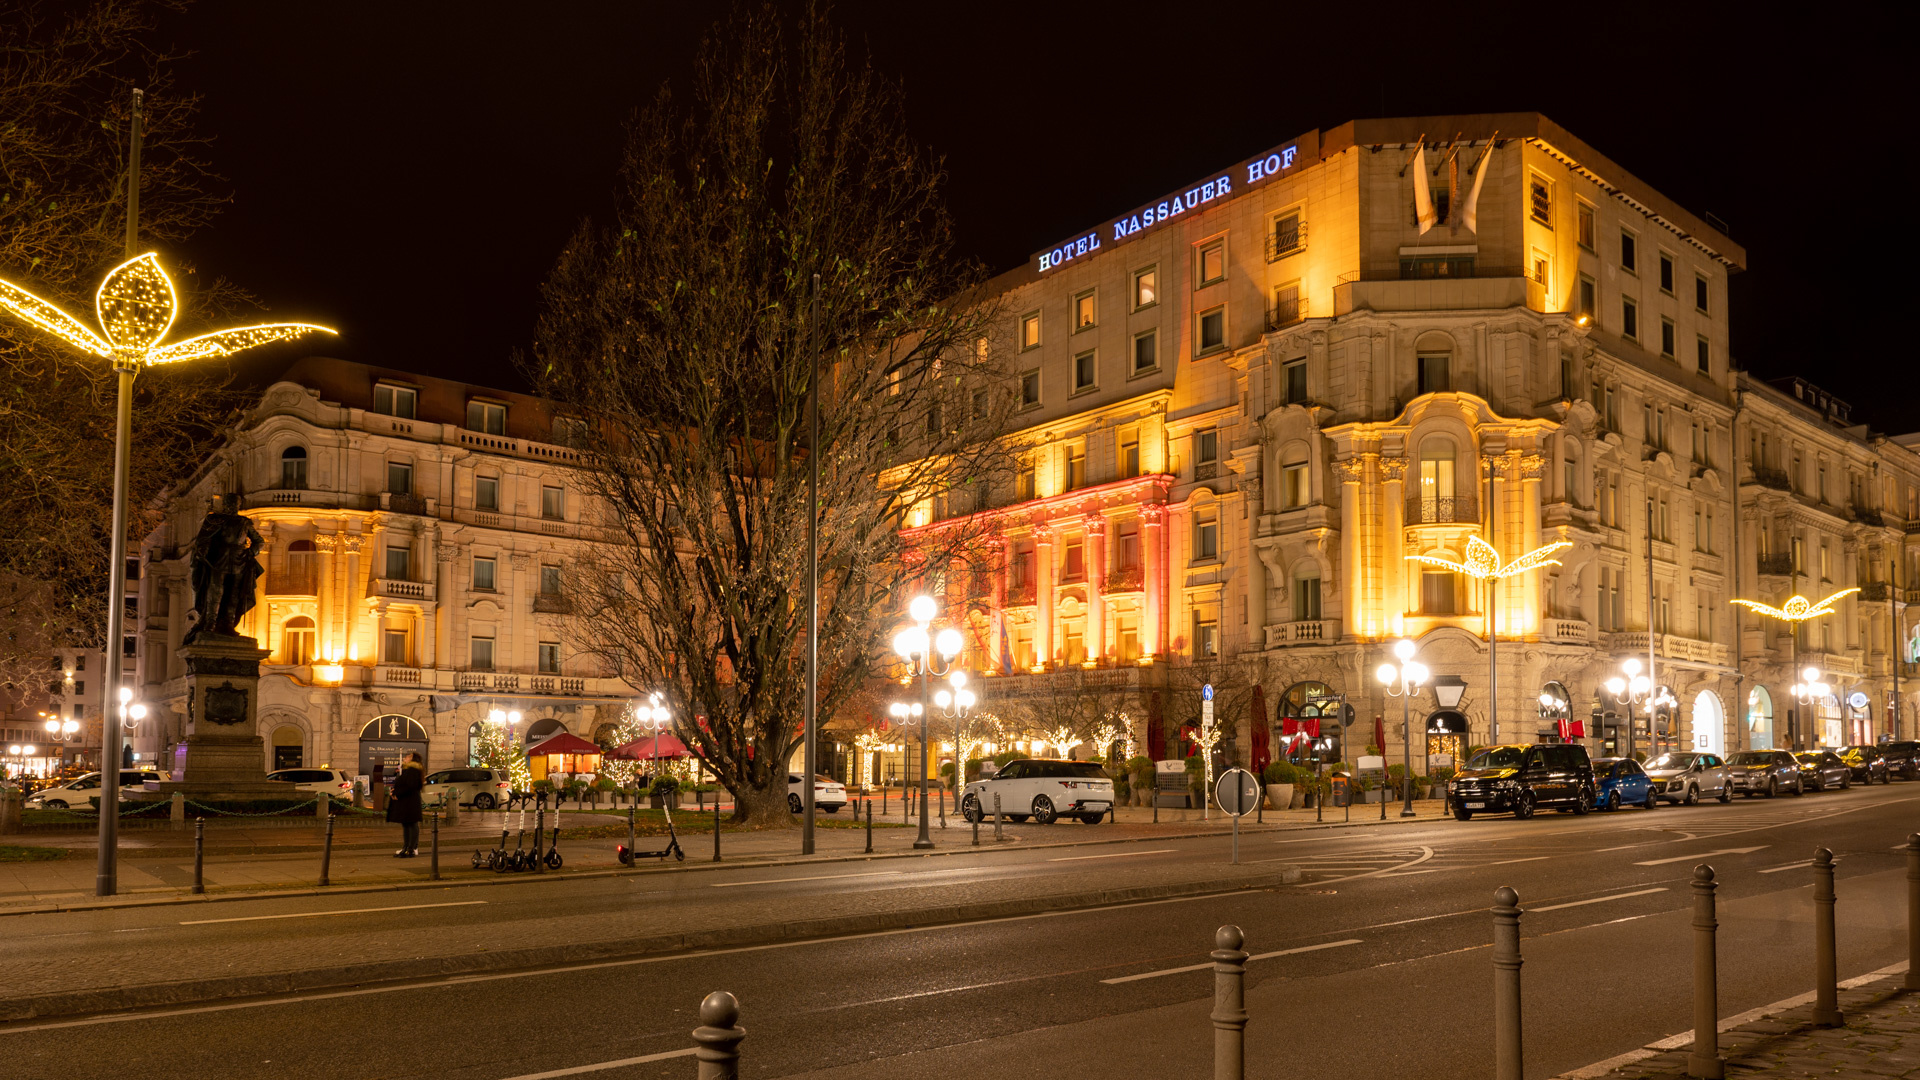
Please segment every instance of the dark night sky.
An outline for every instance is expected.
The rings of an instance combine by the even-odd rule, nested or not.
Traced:
[[[1801,373],[1854,403],[1856,418],[1894,432],[1920,429],[1911,379],[1894,367],[1892,322],[1910,304],[1894,286],[1888,219],[1910,215],[1907,137],[1893,111],[1910,97],[1894,76],[1904,65],[1891,7],[1863,6],[1818,25],[1766,22],[1767,7],[1672,3],[1581,8],[1579,20],[1540,14],[1552,5],[1418,3],[1393,16],[1386,5],[984,2],[945,5],[938,20],[894,0],[841,0],[837,21],[907,88],[910,119],[922,140],[946,155],[963,251],[999,272],[1046,243],[1299,132],[1360,116],[1540,110],[1692,210],[1714,212],[1748,250],[1750,271],[1733,279],[1734,355],[1761,376]],[[374,3],[201,0],[166,33],[198,54],[179,68],[181,85],[207,94],[203,129],[217,137],[212,157],[235,191],[234,205],[184,253],[257,292],[281,317],[315,317],[343,328],[336,355],[476,381],[515,385],[506,357],[530,336],[538,286],[576,221],[607,212],[624,118],[665,80],[683,80],[702,33],[724,5],[704,3]]]

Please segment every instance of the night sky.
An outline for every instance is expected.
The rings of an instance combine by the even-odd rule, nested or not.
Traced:
[[[1540,110],[1692,211],[1715,213],[1748,252],[1751,270],[1733,279],[1734,356],[1762,377],[1801,373],[1853,403],[1855,418],[1896,433],[1920,429],[1903,341],[1892,325],[1911,305],[1891,274],[1896,224],[1913,213],[1909,137],[1893,119],[1910,94],[1894,77],[1905,65],[1889,5],[1768,22],[1765,7],[1682,4],[1588,6],[1575,21],[1543,4],[1422,3],[1417,5],[969,2],[940,6],[841,0],[836,19],[907,92],[910,123],[946,160],[962,251],[997,273],[1041,246],[1300,132],[1364,116]],[[668,80],[683,81],[702,34],[725,5],[704,3],[373,3],[201,0],[165,26],[172,44],[198,52],[177,69],[181,86],[207,94],[202,129],[218,138],[211,155],[236,195],[231,208],[181,254],[252,289],[280,317],[313,317],[343,328],[337,356],[517,388],[507,357],[530,338],[539,285],[576,222],[608,212],[624,119]]]

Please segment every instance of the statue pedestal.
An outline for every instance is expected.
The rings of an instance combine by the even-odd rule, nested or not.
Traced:
[[[255,731],[260,662],[270,655],[251,638],[210,632],[201,634],[179,653],[187,669],[188,702],[184,741],[176,746],[170,780],[156,785],[162,797],[180,792],[190,797],[235,800],[302,797],[294,785],[265,780],[263,738]]]

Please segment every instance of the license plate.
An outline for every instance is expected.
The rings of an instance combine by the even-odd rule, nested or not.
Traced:
[[[1468,802],[1463,805],[1468,809],[1484,809],[1487,805],[1483,802]]]

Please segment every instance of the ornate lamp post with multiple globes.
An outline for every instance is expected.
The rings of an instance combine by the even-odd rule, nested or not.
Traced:
[[[1833,687],[1819,678],[1820,670],[1809,665],[1800,672],[1800,681],[1791,685],[1790,692],[1801,708],[1801,713],[1805,720],[1804,725],[1796,725],[1793,742],[1795,751],[1800,750],[1803,737],[1809,746],[1818,746],[1817,742],[1812,737],[1812,708],[1815,703],[1823,701],[1831,695]]]
[[[1413,772],[1411,765],[1412,734],[1410,724],[1410,699],[1417,694],[1429,676],[1428,668],[1413,659],[1418,648],[1411,640],[1403,639],[1395,644],[1393,651],[1398,663],[1383,663],[1376,669],[1376,675],[1388,696],[1401,698],[1403,707],[1403,802],[1402,817],[1416,816],[1412,806]]]
[[[921,776],[916,777],[919,794],[919,834],[913,845],[914,849],[929,849],[934,846],[929,833],[926,781],[929,759],[928,714],[932,707],[930,678],[948,675],[954,658],[962,651],[963,641],[958,631],[952,628],[941,629],[935,636],[929,633],[929,626],[939,614],[939,606],[931,596],[922,595],[914,598],[909,605],[909,614],[912,624],[898,633],[893,640],[893,650],[908,666],[910,675],[921,678],[924,707],[916,706],[921,722]]]

